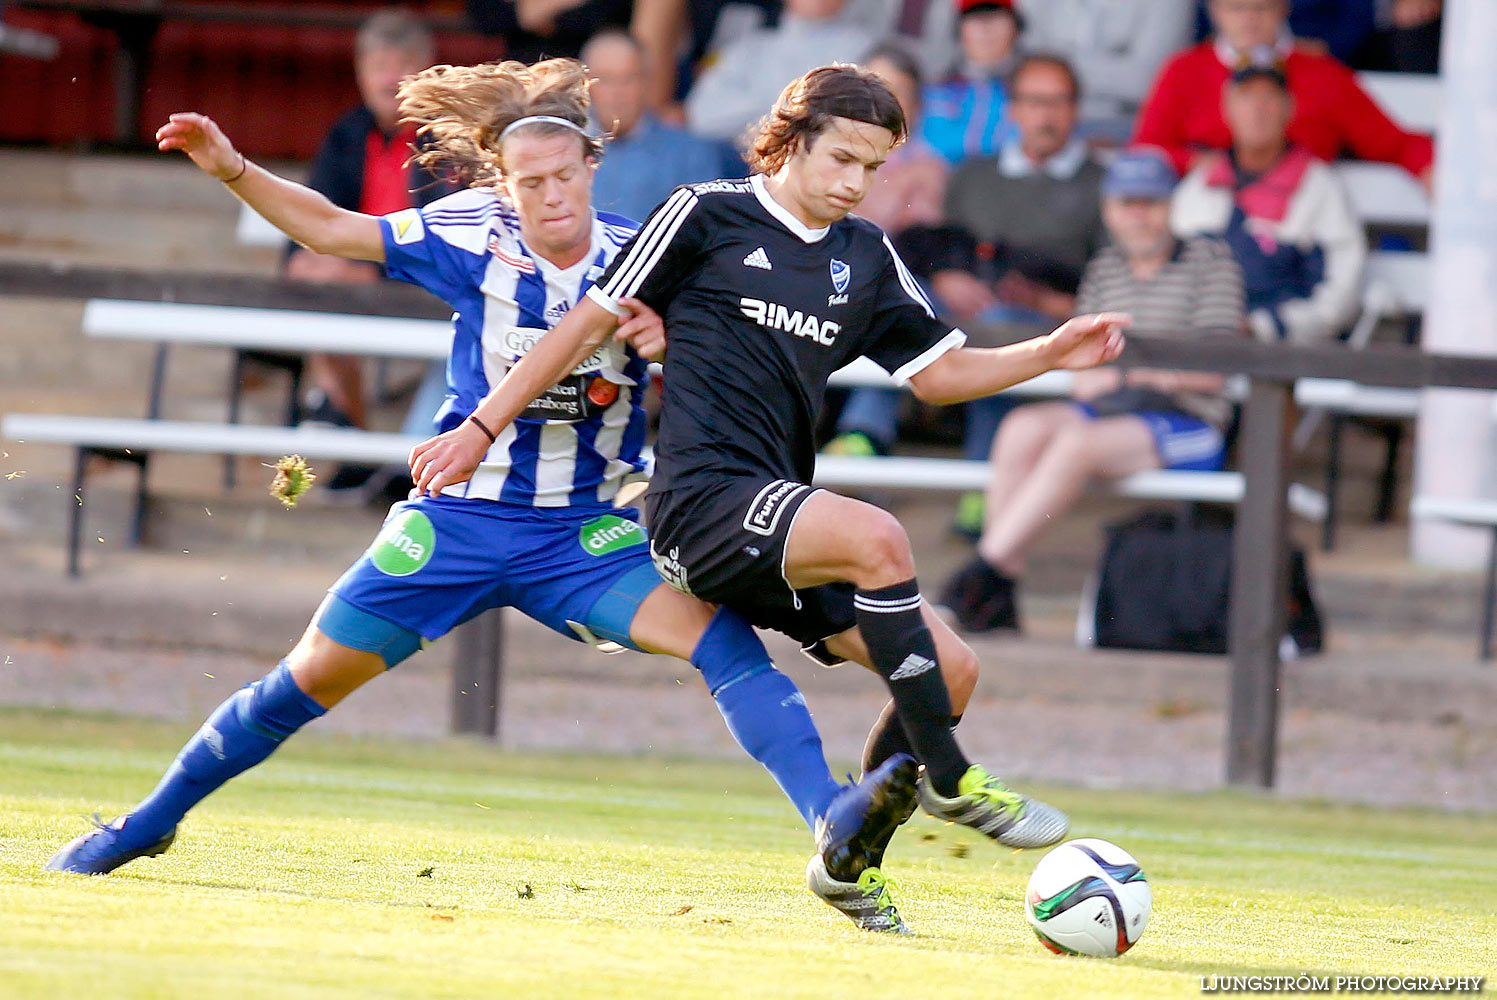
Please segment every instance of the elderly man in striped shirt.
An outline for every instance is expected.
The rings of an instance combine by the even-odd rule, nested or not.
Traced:
[[[1223,462],[1225,428],[1232,409],[1223,395],[1222,375],[1138,369],[1115,366],[1076,373],[1072,400],[1029,404],[1005,418],[993,445],[984,527],[974,560],[950,579],[942,599],[968,632],[1018,628],[1017,588],[1025,570],[1027,551],[1045,527],[1069,508],[1091,478],[1119,478],[1150,468],[1217,470]],[[1155,335],[1190,337],[1245,333],[1243,279],[1229,247],[1214,238],[1177,239],[1170,231],[1170,200],[1177,178],[1169,159],[1158,149],[1144,147],[1124,151],[1112,163],[1102,182],[1103,218],[1112,243],[1090,260],[1075,301],[1077,312],[1121,311],[1133,314],[1135,329]]]

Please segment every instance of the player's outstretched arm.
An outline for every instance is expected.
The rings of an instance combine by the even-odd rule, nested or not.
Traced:
[[[1120,356],[1124,346],[1124,329],[1132,323],[1131,315],[1120,313],[1102,313],[1071,318],[1049,334],[1004,347],[983,349],[965,348],[950,351],[910,378],[911,389],[923,401],[939,404],[950,404],[990,395],[1053,369],[1084,369],[1107,363]]]
[[[419,492],[438,495],[444,487],[469,480],[496,438],[535,399],[594,352],[619,325],[619,318],[586,296],[543,336],[487,395],[465,422],[416,446],[410,454],[411,475]]]
[[[315,190],[277,176],[253,163],[238,152],[216,123],[205,115],[189,112],[172,114],[167,123],[157,130],[156,137],[160,151],[181,150],[201,169],[224,183],[229,190],[296,242],[320,253],[355,259],[384,262],[384,245],[378,218],[341,209]]]

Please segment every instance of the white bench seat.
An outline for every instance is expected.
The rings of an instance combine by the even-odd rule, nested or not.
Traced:
[[[1302,407],[1322,408],[1342,414],[1409,420],[1418,418],[1422,391],[1415,389],[1366,386],[1349,380],[1321,378],[1301,378],[1296,381],[1294,391],[1296,403]]]
[[[17,441],[60,444],[107,450],[246,455],[301,454],[305,458],[375,464],[404,461],[420,437],[347,428],[291,427],[168,420],[28,414],[9,414],[0,426],[5,438]]]
[[[989,479],[988,463],[946,458],[891,456],[871,459],[847,456],[819,455],[814,482],[823,486],[854,489],[934,489],[968,491],[985,489]],[[1100,487],[1119,496],[1142,499],[1235,504],[1241,502],[1246,484],[1242,473],[1233,471],[1207,472],[1193,471],[1149,470],[1104,484]],[[1289,504],[1294,514],[1316,522],[1325,516],[1325,498],[1317,491],[1298,483],[1290,485]]]
[[[104,338],[224,347],[239,350],[303,353],[316,352],[430,360],[445,360],[451,348],[452,328],[448,321],[349,315],[309,311],[106,299],[92,299],[85,305],[82,327],[86,335]],[[830,377],[829,384],[840,387],[896,387],[890,376],[869,359],[859,358]],[[1072,373],[1054,370],[1006,391],[1028,396],[1063,396],[1070,390]]]
[[[86,303],[81,327],[88,336],[271,351],[345,353],[428,360],[445,358],[450,350],[453,329],[447,321],[349,315],[309,311],[102,299],[93,299]]]
[[[95,417],[20,413],[7,415],[0,425],[0,434],[11,441],[68,445],[79,450],[74,493],[81,493],[85,484],[87,454],[130,460],[141,468],[135,536],[144,516],[146,463],[151,452],[273,456],[297,453],[308,459],[378,465],[403,464],[420,436],[322,427],[289,427],[148,419]],[[818,458],[815,482],[823,486],[844,489],[982,490],[987,483],[987,464],[957,459],[903,456],[868,458],[826,455]],[[1234,503],[1241,501],[1246,483],[1239,472],[1184,472],[1159,470],[1139,473],[1104,486],[1118,496],[1159,500]],[[1299,516],[1316,521],[1326,515],[1324,496],[1299,484],[1290,485],[1289,508]],[[76,508],[69,543],[69,572],[76,574],[80,524]]]

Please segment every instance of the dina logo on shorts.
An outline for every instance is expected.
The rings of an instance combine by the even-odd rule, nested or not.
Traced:
[[[645,534],[638,523],[613,515],[604,515],[582,525],[579,534],[579,543],[589,555],[600,556],[646,542]]]
[[[374,544],[371,560],[376,568],[387,575],[401,577],[415,574],[431,560],[435,546],[435,535],[433,526],[427,515],[418,510],[406,510],[390,521],[381,532]]]

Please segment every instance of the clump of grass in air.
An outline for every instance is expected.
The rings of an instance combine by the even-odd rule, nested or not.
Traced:
[[[283,456],[273,467],[276,473],[269,489],[270,494],[288,508],[294,507],[302,496],[308,492],[316,480],[316,475],[300,455]]]

